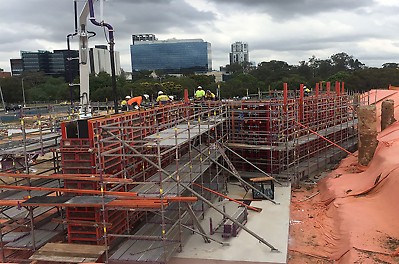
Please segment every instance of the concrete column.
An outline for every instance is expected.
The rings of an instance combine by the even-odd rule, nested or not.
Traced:
[[[394,117],[394,101],[390,99],[386,100],[385,99],[382,103],[381,110],[381,131],[382,131],[396,121],[396,120]]]
[[[369,162],[370,162],[374,155],[375,150],[378,144],[377,135],[377,126],[376,109],[376,105],[363,105],[359,107],[358,116],[359,120],[358,127],[359,136],[358,147],[358,161],[360,165],[367,166]]]

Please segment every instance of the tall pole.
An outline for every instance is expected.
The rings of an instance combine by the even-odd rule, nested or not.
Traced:
[[[3,107],[5,111],[5,104],[2,90],[1,85],[0,86],[0,93],[3,106]]]
[[[23,102],[23,107],[26,107],[25,93],[24,90],[24,78],[22,78],[21,81],[22,90]]]
[[[111,70],[111,74],[112,88],[114,95],[114,107],[116,115],[119,111],[118,110],[118,97],[117,93],[116,76],[115,62],[114,47],[114,43],[113,39],[111,39],[109,44],[110,46],[110,58]]]

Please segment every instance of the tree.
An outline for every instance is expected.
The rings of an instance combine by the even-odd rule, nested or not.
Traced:
[[[399,68],[399,64],[397,63],[384,63],[382,66],[382,68],[390,68],[397,69]]]
[[[345,86],[350,90],[361,91],[366,91],[371,89],[380,88],[387,88],[391,84],[395,86],[399,86],[399,72],[397,69],[389,68],[384,68],[380,69],[376,68],[365,68],[367,69],[360,70],[355,72],[346,78],[346,82]]]
[[[348,70],[357,70],[362,69],[364,68],[364,64],[359,61],[358,59],[354,59],[353,56],[349,56],[349,55],[343,52],[332,55],[331,58],[330,56],[332,65],[334,68],[335,72],[343,71]]]
[[[271,60],[273,61],[265,62],[261,62],[256,69],[249,73],[260,81],[262,81],[267,85],[268,85],[281,80],[284,76],[288,76],[295,68],[287,63],[288,62],[281,61]]]
[[[331,75],[328,79],[327,77],[327,81],[332,82],[330,83],[335,83],[337,81],[346,81],[352,74],[350,72],[346,71],[341,71],[333,75]]]

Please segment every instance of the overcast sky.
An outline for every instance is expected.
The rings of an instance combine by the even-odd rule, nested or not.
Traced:
[[[228,64],[231,43],[239,40],[249,44],[250,60],[259,63],[263,61],[282,60],[296,66],[302,59],[306,61],[313,55],[321,59],[327,59],[333,54],[345,52],[369,66],[381,67],[385,62],[399,62],[399,0],[394,0],[105,0],[102,19],[113,26],[115,30],[115,50],[120,52],[122,68],[126,71],[131,71],[130,53],[131,35],[141,33],[154,33],[159,40],[171,38],[200,38],[212,44],[212,52],[213,68]],[[20,50],[32,51],[62,49],[66,49],[66,34],[74,32],[74,23],[73,0],[0,0],[0,68],[10,71],[9,58],[20,58]],[[96,31],[97,37],[90,39],[89,46],[106,43],[103,30],[89,23],[89,30]],[[97,20],[101,20],[100,1],[95,1]],[[77,38],[72,41],[72,48],[78,49]],[[78,0],[79,13],[85,1]]]

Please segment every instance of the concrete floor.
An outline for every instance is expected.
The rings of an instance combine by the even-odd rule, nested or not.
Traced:
[[[222,238],[221,233],[217,233],[211,236],[218,240],[229,243],[229,246],[224,246],[212,241],[211,243],[206,244],[200,235],[192,235],[184,247],[182,252],[177,254],[170,260],[170,264],[184,264],[188,263],[193,264],[212,264],[243,263],[247,264],[264,263],[287,263],[287,254],[289,230],[289,223],[291,187],[285,187],[275,186],[275,200],[280,205],[275,205],[268,201],[255,201],[251,203],[252,206],[259,207],[263,209],[260,213],[249,211],[248,220],[245,226],[279,250],[279,252],[272,252],[269,247],[259,241],[244,230],[240,230],[237,237],[226,239]],[[208,235],[209,233],[209,218],[212,217],[214,226],[221,221],[222,217],[214,210],[210,208],[201,223]],[[240,197],[241,199],[246,192],[240,187],[232,185],[229,189],[229,196],[235,198]],[[215,203],[222,208],[224,204],[227,212],[231,214],[237,210],[237,204],[226,201]],[[246,198],[251,198],[252,195],[250,191]]]

